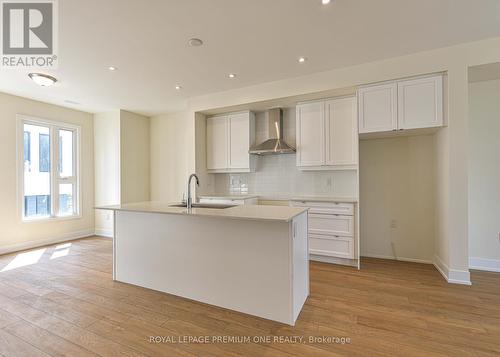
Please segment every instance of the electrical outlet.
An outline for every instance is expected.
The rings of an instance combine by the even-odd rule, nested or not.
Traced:
[[[397,221],[396,219],[392,219],[390,223],[390,228],[397,228]]]

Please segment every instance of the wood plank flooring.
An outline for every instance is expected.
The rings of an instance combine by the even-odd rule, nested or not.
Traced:
[[[138,287],[112,281],[112,245],[109,239],[94,237],[9,255],[0,256],[0,356],[265,356],[487,356],[500,355],[500,273],[472,272],[473,286],[448,285],[433,266],[373,259],[364,259],[361,272],[351,268],[311,262],[311,293],[295,327],[288,326]],[[251,338],[248,343],[184,343],[189,336],[199,338],[209,336]],[[301,335],[303,343],[280,343],[277,339]],[[348,338],[345,344],[329,340],[309,341],[309,337]],[[150,336],[169,338],[168,343],[150,343]]]

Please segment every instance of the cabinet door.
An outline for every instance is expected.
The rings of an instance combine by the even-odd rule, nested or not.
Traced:
[[[297,166],[322,166],[325,162],[325,147],[324,145],[325,139],[324,102],[314,102],[312,103],[306,103],[297,105],[296,121],[297,139]]]
[[[387,84],[375,85],[367,87],[363,87],[358,90],[359,110],[359,133],[383,132],[397,129],[397,83],[389,83]]]
[[[357,101],[355,97],[345,98],[330,100],[325,103],[326,117],[326,165],[357,165],[358,150],[357,109]]]
[[[435,127],[443,125],[443,77],[440,75],[431,77],[407,80],[398,82],[398,111],[399,129],[409,129]]]
[[[207,169],[226,169],[228,166],[228,118],[225,116],[215,117],[207,118],[207,126],[206,130],[207,138]]]
[[[250,156],[249,152],[250,140],[250,120],[249,113],[242,113],[240,114],[230,115],[228,123],[229,123],[229,168],[238,169],[238,168],[245,169],[250,169]]]

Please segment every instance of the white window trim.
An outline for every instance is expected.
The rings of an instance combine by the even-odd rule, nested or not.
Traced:
[[[73,220],[82,218],[82,202],[81,161],[81,126],[22,114],[16,114],[17,128],[16,138],[17,144],[17,188],[18,216],[20,221],[25,223],[38,222]],[[24,123],[38,125],[49,126],[50,134],[50,149],[51,168],[50,172],[51,178],[51,215],[47,217],[24,217]],[[74,168],[75,172],[74,179],[64,179],[59,177],[58,172],[59,159],[58,156],[59,151],[57,143],[57,138],[56,131],[59,129],[65,129],[75,131],[74,144]],[[59,183],[74,183],[73,190],[76,211],[75,214],[68,216],[57,216],[59,203],[56,199],[58,197]]]

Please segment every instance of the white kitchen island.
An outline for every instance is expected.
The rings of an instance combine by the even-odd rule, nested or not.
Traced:
[[[169,204],[154,202],[138,203],[98,207],[115,211],[113,274],[115,280],[148,288],[291,325],[295,322],[309,293],[309,266],[307,232],[307,209],[295,207],[285,207],[246,205],[223,209],[205,208],[194,208],[190,211],[183,207],[173,207]]]

